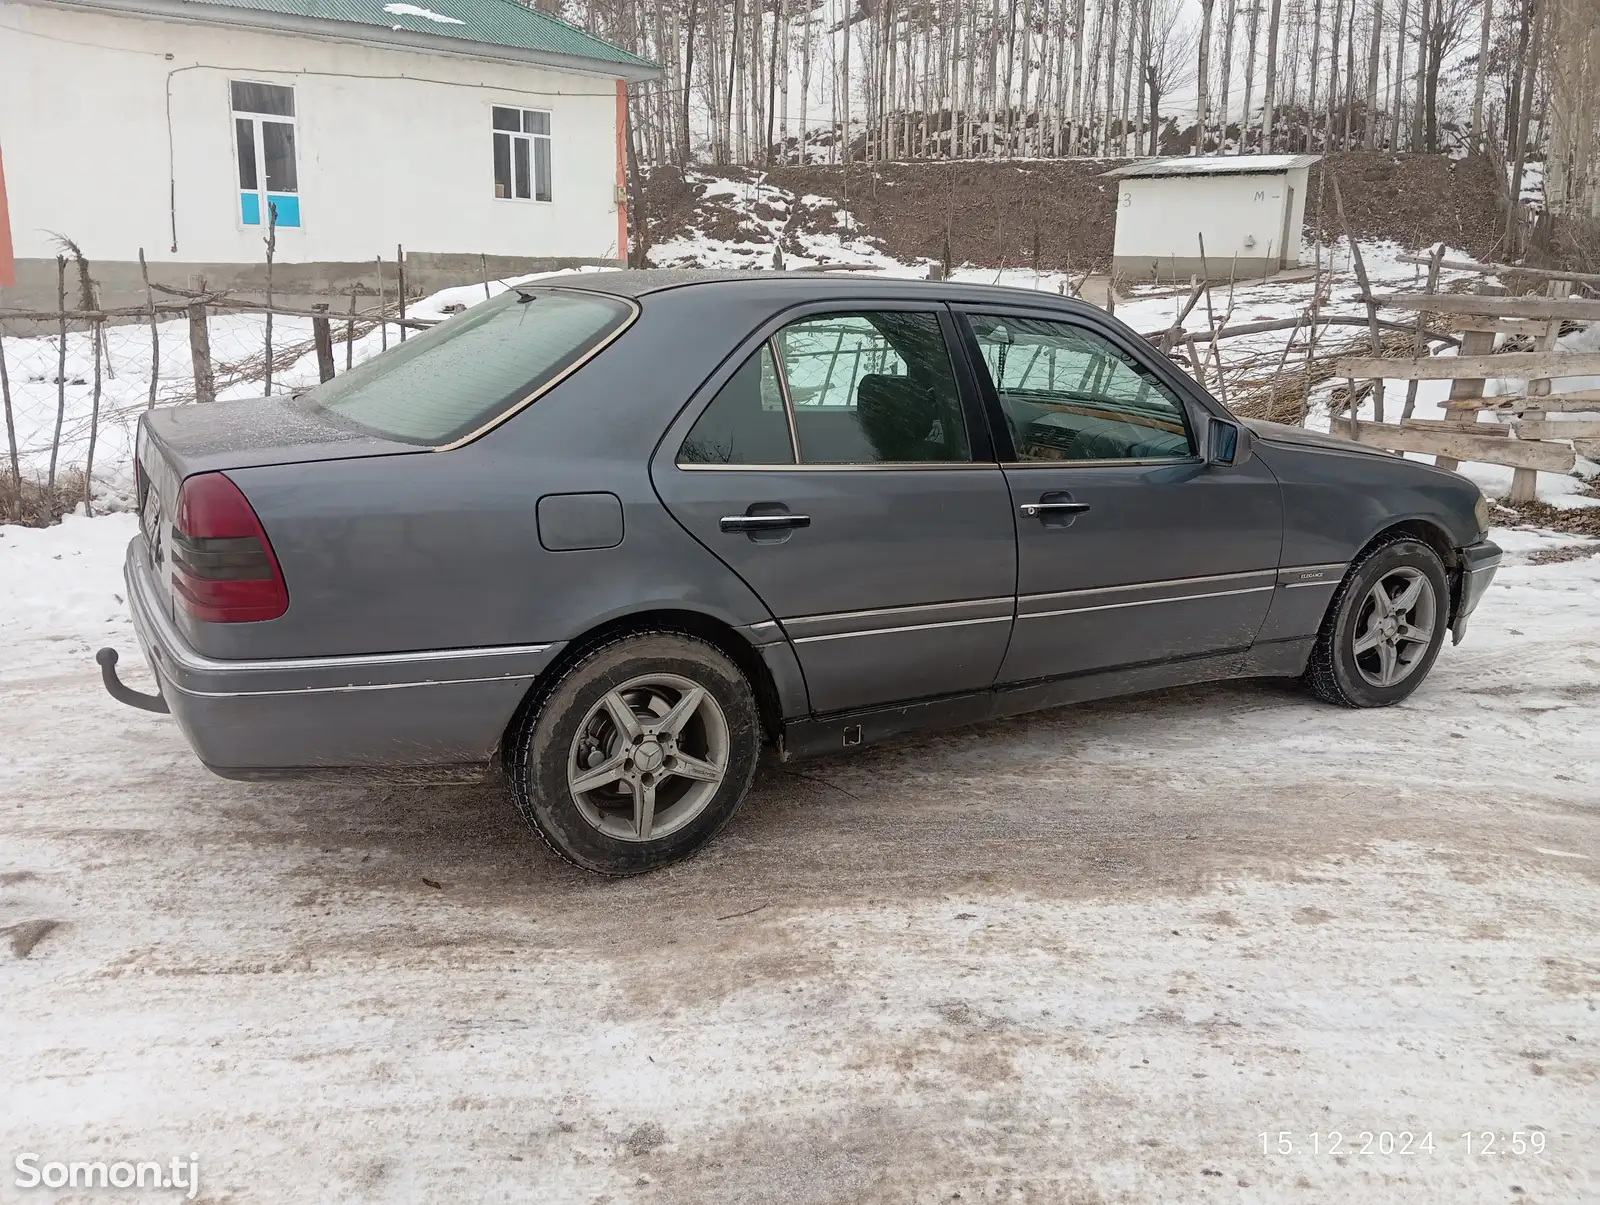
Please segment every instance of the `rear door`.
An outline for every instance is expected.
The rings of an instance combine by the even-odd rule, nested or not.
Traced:
[[[1278,481],[1257,458],[1236,467],[1204,464],[1178,384],[1119,331],[1036,311],[971,306],[963,312],[969,357],[976,359],[983,386],[1012,446],[1004,469],[1018,522],[1018,601],[1016,627],[1000,678],[1004,684],[1245,651],[1262,625],[1274,588],[1282,540],[1282,506]]]
[[[804,672],[814,713],[827,713],[988,688],[999,670],[1011,630],[1016,557],[1011,498],[981,417],[958,391],[949,342],[955,328],[944,306],[885,304],[849,308],[808,306],[755,335],[710,382],[669,433],[652,467],[655,486],[674,517],[761,596],[792,642]]]

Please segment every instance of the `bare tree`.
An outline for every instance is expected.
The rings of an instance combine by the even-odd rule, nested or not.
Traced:
[[[1246,45],[1245,79],[1241,133],[1237,153],[1244,154],[1248,149],[1254,85],[1255,66],[1257,55],[1261,5],[1260,0],[1249,0]]]
[[[1277,102],[1278,65],[1281,8],[1282,0],[1271,0],[1265,81],[1264,86],[1261,146],[1266,153],[1272,153],[1275,110]]]
[[[1369,151],[1377,146],[1379,120],[1378,107],[1378,83],[1381,49],[1383,0],[1373,0],[1371,19],[1371,33],[1367,67],[1365,130],[1364,147]]]
[[[1210,64],[1212,44],[1212,32],[1216,0],[1198,0],[1201,8],[1201,20],[1198,49],[1197,126],[1193,152],[1196,156],[1202,153],[1206,143],[1210,117],[1209,103]]]
[[[1494,0],[1482,0],[1482,23],[1471,122],[1471,146],[1474,151],[1480,151],[1483,134],[1483,108],[1488,74],[1490,38],[1494,11]]]
[[[1159,152],[1160,106],[1162,98],[1194,81],[1197,64],[1195,52],[1198,37],[1195,25],[1186,16],[1183,0],[1149,0],[1144,14],[1149,45],[1145,60],[1143,84],[1148,97],[1148,113],[1150,125],[1149,153],[1155,156]]]

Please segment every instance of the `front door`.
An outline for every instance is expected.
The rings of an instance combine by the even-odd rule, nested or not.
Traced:
[[[1254,641],[1272,598],[1282,539],[1282,511],[1278,482],[1258,459],[1231,468],[1204,464],[1177,387],[1114,329],[1028,314],[975,309],[966,314],[969,350],[980,362],[1013,448],[1005,470],[1018,523],[1018,605],[1016,627],[999,681],[1011,683],[1242,652]]]
[[[708,402],[691,405],[682,441],[670,437],[653,466],[656,488],[676,519],[760,595],[792,641],[805,676],[813,711],[820,714],[989,688],[1001,666],[1012,625],[1016,538],[1010,494],[979,414],[965,412],[950,356],[951,317],[939,307],[884,306],[844,313],[824,311],[796,318],[748,351],[707,386]]]

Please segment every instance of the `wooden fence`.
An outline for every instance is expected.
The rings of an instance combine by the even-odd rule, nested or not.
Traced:
[[[1368,356],[1342,357],[1334,369],[1349,385],[1349,436],[1389,451],[1433,454],[1441,467],[1455,468],[1463,459],[1513,468],[1510,501],[1532,501],[1538,472],[1570,473],[1576,464],[1576,450],[1599,451],[1587,441],[1600,441],[1600,421],[1547,419],[1549,414],[1600,410],[1600,389],[1552,394],[1552,379],[1600,375],[1600,353],[1560,350],[1558,343],[1565,322],[1600,322],[1600,301],[1572,298],[1573,283],[1595,284],[1600,278],[1550,272],[1531,273],[1510,266],[1452,263],[1436,255],[1430,262],[1429,288],[1422,294],[1367,294],[1368,307],[1416,311],[1419,329],[1429,316],[1460,335],[1460,355],[1433,358],[1420,343],[1409,359]],[[1546,280],[1546,296],[1505,296],[1502,288],[1480,284],[1477,294],[1441,294],[1433,291],[1440,264],[1458,270],[1535,275]],[[1443,419],[1414,418],[1417,382],[1451,381]],[[1398,422],[1384,422],[1382,383],[1385,379],[1408,382],[1408,396]],[[1488,380],[1519,379],[1529,382],[1525,391],[1513,396],[1484,396]],[[1373,381],[1374,422],[1358,418],[1357,380]],[[1498,336],[1512,336],[1532,350],[1494,350]],[[1478,421],[1484,411],[1513,416],[1505,423]]]

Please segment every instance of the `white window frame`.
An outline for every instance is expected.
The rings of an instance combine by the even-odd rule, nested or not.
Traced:
[[[524,197],[494,195],[494,200],[528,204],[553,205],[554,197],[553,110],[528,107],[514,103],[496,103],[491,105],[491,130],[494,138],[507,137],[510,148],[511,186],[515,188],[515,145],[518,140],[528,143],[530,196]],[[524,130],[514,131],[500,129],[494,125],[494,113],[498,109],[519,113],[519,125],[524,124],[526,115],[539,114],[544,115],[549,133],[540,134]],[[545,143],[546,160],[549,165],[548,199],[539,198],[537,142]],[[493,142],[491,148],[491,186],[498,187],[494,175]]]
[[[230,76],[225,81],[230,118],[230,132],[233,149],[232,171],[236,183],[233,190],[235,222],[238,229],[251,232],[267,230],[269,209],[264,140],[262,122],[278,122],[293,127],[296,185],[294,195],[301,198],[299,154],[301,145],[298,129],[299,98],[295,86],[281,81]],[[238,177],[239,160],[238,123],[241,119],[252,123],[258,202],[261,219],[258,225],[245,224],[239,205],[239,196],[247,191]],[[293,115],[265,114],[235,108],[233,102],[233,87],[235,83],[263,85],[287,89],[292,95]],[[304,221],[302,208],[298,225],[291,227],[277,226],[278,231],[302,229]]]

